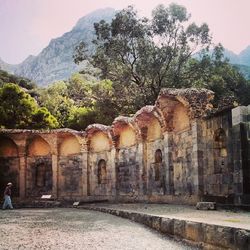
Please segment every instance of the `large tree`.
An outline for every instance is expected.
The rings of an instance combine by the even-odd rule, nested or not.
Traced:
[[[45,109],[41,109],[36,102],[34,98],[33,98],[21,88],[17,85],[13,83],[8,83],[3,85],[0,89],[0,127],[5,128],[50,128],[54,128],[58,126],[56,119]]]
[[[76,53],[74,57],[76,63],[86,59],[95,67],[101,69],[101,77],[112,80],[117,94],[120,98],[120,102],[122,106],[127,107],[132,106],[136,109],[146,104],[153,103],[162,87],[178,87],[183,86],[183,79],[186,72],[186,65],[193,54],[202,49],[208,49],[210,42],[209,28],[205,23],[199,26],[194,23],[189,24],[189,15],[184,7],[176,4],[172,4],[168,7],[160,5],[153,11],[151,19],[144,18],[140,18],[133,7],[128,7],[117,14],[110,24],[104,21],[95,24],[96,39],[93,42],[96,47],[94,54],[88,53],[85,44],[81,43],[76,49]]]

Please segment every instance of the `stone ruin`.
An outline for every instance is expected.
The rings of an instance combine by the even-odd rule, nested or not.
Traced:
[[[1,192],[9,181],[14,183],[14,195],[21,200],[32,198],[39,198],[43,195],[51,194],[54,199],[87,201],[104,200],[127,202],[162,202],[186,204],[194,204],[199,201],[215,201],[221,203],[240,205],[241,204],[250,204],[250,106],[246,107],[242,106],[213,113],[213,108],[210,102],[213,98],[213,92],[205,89],[194,89],[162,89],[154,106],[146,106],[141,109],[132,117],[117,117],[111,126],[97,124],[89,125],[85,131],[76,131],[68,129],[60,129],[47,131],[33,130],[18,130],[0,129],[0,176]]]

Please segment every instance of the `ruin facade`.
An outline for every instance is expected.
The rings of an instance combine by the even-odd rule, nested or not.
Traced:
[[[218,112],[213,112],[211,102],[214,93],[205,89],[162,89],[154,106],[145,106],[132,117],[117,117],[111,126],[97,124],[89,125],[85,131],[76,131],[68,129],[62,129],[46,131],[30,130],[12,130],[4,129],[0,130],[0,178],[1,190],[10,180],[14,185],[14,196],[20,199],[34,199],[39,198],[44,194],[51,194],[54,199],[63,200],[81,200],[85,201],[102,200],[140,202],[162,202],[188,204],[194,204],[199,201],[213,201],[230,204],[250,204],[250,106],[246,107],[240,106],[232,109],[228,109]]]

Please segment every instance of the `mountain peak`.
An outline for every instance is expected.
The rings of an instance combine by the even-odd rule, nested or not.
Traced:
[[[103,19],[107,21],[111,21],[114,16],[116,12],[116,10],[112,8],[105,8],[103,9],[99,9],[92,12],[79,19],[73,29],[80,29],[86,28],[86,25],[93,25],[93,23],[98,22]]]
[[[90,46],[92,46],[92,41],[95,35],[94,27],[94,23],[99,21],[103,19],[108,22],[110,22],[114,16],[116,12],[113,8],[106,8],[104,9],[99,9],[86,15],[80,19],[71,31],[65,33],[60,37],[51,40],[47,46],[36,56],[31,55],[24,60],[21,64],[19,64],[15,70],[15,74],[26,77],[36,82],[40,86],[49,84],[55,81],[69,78],[74,72],[80,71],[82,66],[76,65],[73,60],[73,55],[75,47],[83,40]]]

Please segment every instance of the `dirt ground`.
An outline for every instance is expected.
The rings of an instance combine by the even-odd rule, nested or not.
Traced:
[[[131,222],[127,220],[103,213],[78,209],[62,208],[58,209],[25,209],[0,211],[0,250],[29,249],[40,249],[44,250],[51,249],[61,250],[76,249],[90,250],[94,249],[109,250],[119,249],[123,250],[159,250],[163,249],[174,250],[185,249],[189,250],[194,249],[181,242],[177,242],[136,223]]]

